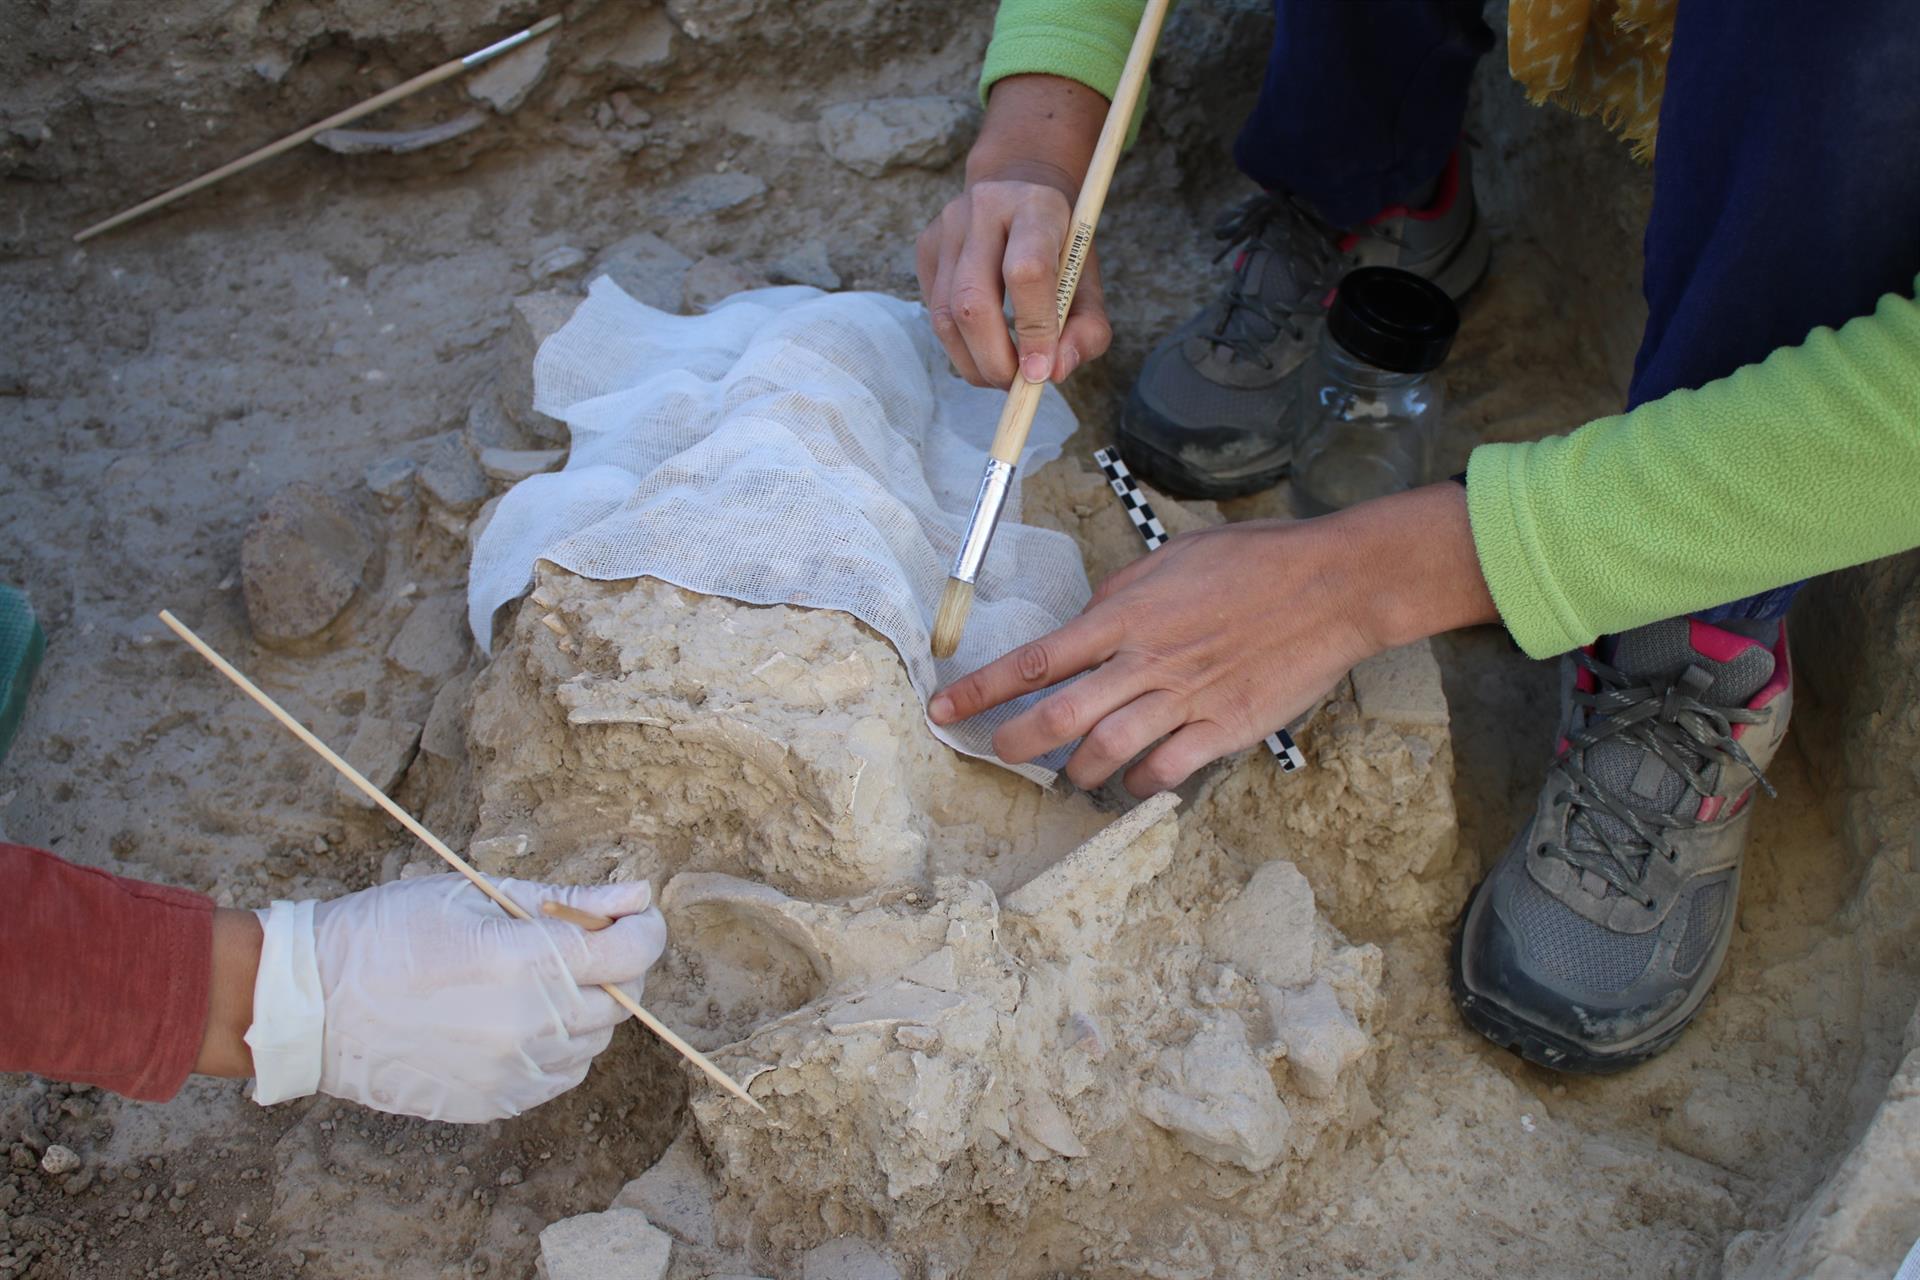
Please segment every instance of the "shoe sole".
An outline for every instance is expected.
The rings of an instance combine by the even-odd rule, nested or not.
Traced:
[[[1155,487],[1175,497],[1209,500],[1223,500],[1247,496],[1271,488],[1287,475],[1293,460],[1290,444],[1274,459],[1265,460],[1252,470],[1201,472],[1156,446],[1126,432],[1126,421],[1156,416],[1138,396],[1137,384],[1128,394],[1115,443],[1130,469]],[[1460,303],[1484,280],[1491,263],[1491,239],[1476,209],[1467,234],[1456,253],[1430,279]]]
[[[1465,985],[1462,952],[1466,922],[1485,884],[1483,880],[1456,920],[1450,952],[1450,985],[1454,1003],[1469,1026],[1495,1044],[1536,1065],[1565,1073],[1596,1076],[1616,1074],[1641,1064],[1667,1050],[1689,1026],[1713,984],[1712,976],[1704,983],[1699,998],[1682,1010],[1678,1022],[1628,1049],[1607,1054],[1522,1020],[1496,1001],[1472,991]],[[1706,963],[1717,974],[1718,960],[1710,957]]]

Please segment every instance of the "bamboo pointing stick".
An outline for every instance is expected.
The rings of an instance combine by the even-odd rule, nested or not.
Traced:
[[[382,809],[514,918],[528,921],[532,916],[355,769],[167,610],[160,611],[159,619],[227,678]],[[603,983],[602,989],[627,1011],[728,1092],[764,1114],[764,1107],[725,1073],[616,986]],[[596,924],[590,926],[563,913],[550,910],[546,913],[591,928],[604,927],[612,922],[595,914],[568,910]]]
[[[988,461],[964,537],[951,570],[935,618],[930,647],[935,658],[947,659],[957,650],[973,600],[974,585],[1005,502],[1046,382],[1029,381],[1016,372],[990,447]],[[1072,214],[1071,231],[1063,254],[1058,278],[1056,332],[1062,329],[1088,257],[1096,227],[1144,85],[1152,55],[1171,0],[1148,0],[1114,94]]]
[[[124,224],[309,141],[322,132],[342,126],[482,64],[532,40],[561,24],[561,15],[552,15],[521,31],[464,57],[456,58],[385,91],[353,107],[344,110],[78,232],[72,238],[76,244]]]

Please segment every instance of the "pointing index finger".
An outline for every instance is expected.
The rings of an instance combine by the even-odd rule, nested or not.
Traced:
[[[1053,685],[1107,661],[1117,649],[1123,629],[1109,612],[1095,608],[1053,632],[1021,646],[936,693],[929,705],[929,718],[942,726],[966,719],[1023,695]]]

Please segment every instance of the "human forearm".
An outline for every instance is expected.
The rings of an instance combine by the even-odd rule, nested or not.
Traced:
[[[171,1098],[196,1062],[209,1012],[213,906],[203,895],[144,883],[71,864],[46,851],[0,844],[0,1025],[0,1070],[28,1071],[53,1078],[97,1085],[144,1101]]]
[[[193,1070],[197,1074],[227,1077],[245,1077],[253,1074],[253,1059],[245,1038],[253,1019],[253,996],[261,950],[262,930],[258,919],[252,911],[222,909],[215,912],[212,929],[212,949],[207,1022]]]
[[[1022,74],[1003,79],[993,86],[980,132],[967,158],[966,171],[968,186],[984,181],[1021,181],[1041,183],[1061,190],[1071,201],[1080,189],[1109,105],[1099,93],[1074,80],[1046,74]]]
[[[1473,455],[1468,485],[1475,545],[1503,619],[1524,650],[1542,658],[1589,642],[1597,636],[1735,599],[1920,544],[1920,306],[1911,299],[1887,295],[1874,313],[1834,330],[1817,329],[1803,342],[1695,391],[1681,391],[1561,437],[1526,444],[1481,446]]]
[[[1382,651],[1465,626],[1499,621],[1499,614],[1480,567],[1470,525],[1466,489],[1449,481],[1365,503],[1331,517],[1356,549],[1355,558],[1361,570],[1351,585],[1360,607],[1360,625],[1372,650]]]

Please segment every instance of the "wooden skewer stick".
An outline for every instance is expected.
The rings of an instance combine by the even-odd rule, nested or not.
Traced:
[[[1017,466],[1046,382],[1031,382],[1016,372],[989,450],[989,459],[965,535],[942,595],[930,642],[935,658],[949,658],[958,647],[972,603],[976,579],[1011,486],[1013,470]],[[1148,0],[1073,210],[1072,227],[1063,255],[1058,279],[1056,332],[1063,327],[1088,256],[1103,205],[1129,130],[1170,0]]]
[[[307,142],[322,132],[343,126],[499,56],[550,31],[561,22],[561,15],[550,16],[519,32],[471,54],[450,61],[355,105],[76,233],[72,239],[78,243],[126,223]]]
[[[588,932],[597,932],[610,926],[613,922],[612,918],[580,909],[555,900],[548,900],[541,903],[541,915],[572,924]]]
[[[521,920],[532,919],[530,914],[381,791],[167,610],[160,611],[160,620],[226,677],[370,799],[510,915]],[[616,986],[603,983],[602,988],[626,1010],[729,1093],[764,1113],[764,1107],[725,1073]],[[595,928],[612,922],[591,913],[575,912],[596,922]]]

